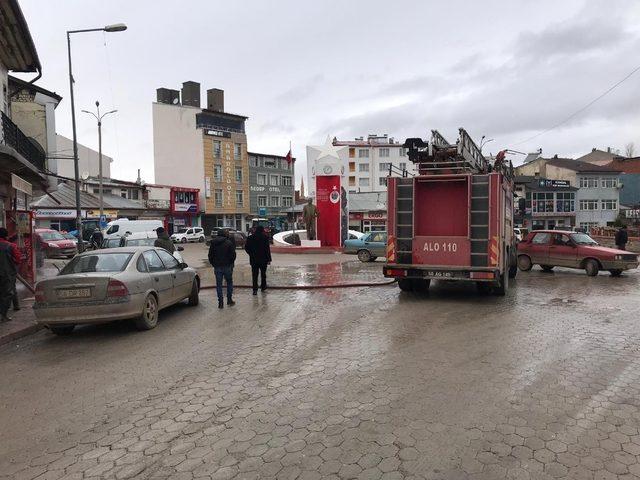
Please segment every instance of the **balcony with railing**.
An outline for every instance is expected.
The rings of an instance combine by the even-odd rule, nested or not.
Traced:
[[[38,170],[44,173],[46,156],[42,149],[23,133],[17,125],[4,113],[0,111],[1,115],[0,144],[13,149],[25,160]]]

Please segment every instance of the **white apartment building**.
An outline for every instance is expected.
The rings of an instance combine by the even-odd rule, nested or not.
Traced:
[[[345,183],[345,188],[350,193],[379,192],[387,192],[387,178],[389,174],[389,165],[392,165],[392,176],[401,176],[404,169],[410,173],[415,175],[416,171],[413,163],[409,161],[406,151],[399,142],[385,134],[381,136],[371,133],[367,138],[361,137],[351,140],[339,140],[334,137],[333,146],[349,147],[341,150],[339,154],[343,164],[344,171],[343,176]],[[307,178],[311,197],[315,195],[315,185],[313,181],[315,169],[315,165],[311,162],[307,162]]]

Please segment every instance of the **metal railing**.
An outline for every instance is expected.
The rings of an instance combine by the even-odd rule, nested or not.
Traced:
[[[8,146],[13,148],[29,162],[43,172],[45,169],[45,160],[46,156],[17,126],[5,113],[1,112],[1,125],[2,131],[0,137],[0,142]]]

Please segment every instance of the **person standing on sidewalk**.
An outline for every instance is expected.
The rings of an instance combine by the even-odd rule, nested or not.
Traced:
[[[615,237],[615,241],[616,247],[620,250],[626,250],[626,245],[628,242],[628,236],[627,227],[628,226],[624,225],[616,232]]]
[[[8,311],[16,294],[17,294],[15,285],[17,273],[17,268],[21,261],[21,255],[16,245],[8,241],[8,232],[6,228],[0,226],[0,323],[12,320],[8,315]]]
[[[223,297],[223,281],[226,281],[227,305],[230,306],[236,305],[233,299],[233,269],[236,258],[235,244],[229,239],[227,231],[220,229],[216,237],[212,238],[208,256],[209,262],[213,266],[216,282],[216,288],[218,299],[218,308],[224,308]]]
[[[245,250],[248,254],[250,258],[250,263],[252,271],[252,279],[253,295],[257,295],[258,287],[258,273],[260,273],[261,279],[261,290],[265,291],[267,287],[266,276],[267,266],[272,262],[269,239],[265,232],[263,226],[259,225],[256,228],[254,233],[248,237],[245,246]]]

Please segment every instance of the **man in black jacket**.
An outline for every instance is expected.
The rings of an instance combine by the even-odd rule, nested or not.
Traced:
[[[260,272],[261,278],[261,290],[263,291],[267,289],[266,276],[266,271],[267,267],[272,261],[271,257],[269,237],[264,232],[264,226],[257,226],[255,232],[246,239],[245,250],[249,254],[252,271],[252,278],[253,294],[256,295],[258,288],[258,272]]]
[[[224,306],[223,301],[223,287],[222,289],[223,280],[226,281],[227,305],[230,306],[236,305],[232,298],[233,292],[233,269],[236,256],[235,246],[228,236],[228,232],[224,230],[219,230],[217,236],[212,239],[208,255],[209,261],[213,267],[216,280],[216,287],[218,299],[218,306],[221,310]]]
[[[615,241],[616,247],[620,250],[626,250],[626,245],[628,241],[628,236],[627,227],[628,226],[624,225],[616,232],[615,237]]]

